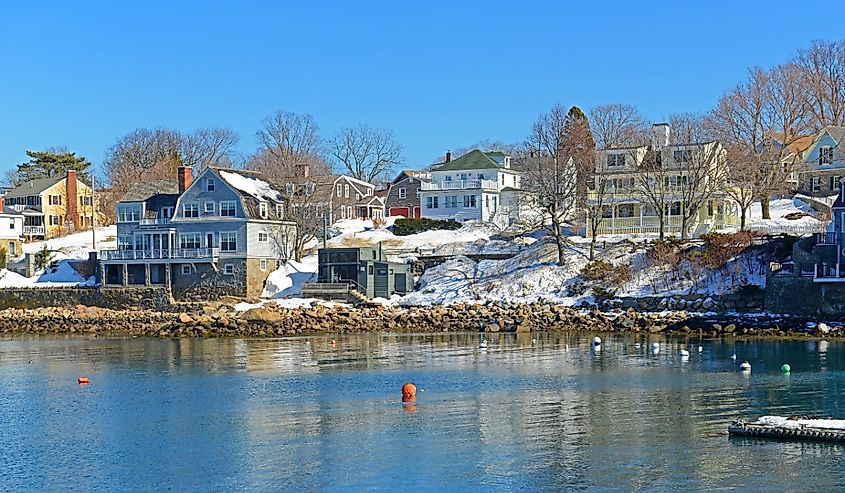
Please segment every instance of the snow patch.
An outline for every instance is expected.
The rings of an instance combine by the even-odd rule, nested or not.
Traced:
[[[257,178],[245,176],[237,173],[226,171],[219,171],[221,177],[230,185],[240,191],[258,199],[274,201],[280,201],[282,198],[282,194],[273,188],[266,182]]]

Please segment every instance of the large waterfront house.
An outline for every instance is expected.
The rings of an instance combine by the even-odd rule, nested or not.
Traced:
[[[259,296],[269,274],[288,258],[293,247],[295,224],[285,220],[285,201],[284,194],[270,186],[258,173],[211,167],[205,169],[193,180],[191,168],[179,167],[177,179],[135,183],[116,205],[118,249],[100,252],[102,285],[164,285],[169,287],[177,298],[207,298],[220,295]]]
[[[839,126],[827,126],[820,131],[802,153],[804,166],[799,174],[798,185],[798,192],[811,197],[831,197],[827,204],[828,206],[839,192],[839,183],[845,176],[845,127]]]
[[[501,152],[483,152],[477,149],[453,160],[448,153],[445,162],[432,168],[430,181],[421,181],[420,194],[421,216],[425,218],[460,221],[477,220],[505,225],[515,221],[518,208],[509,208],[509,200],[503,200],[502,193],[514,196],[521,190],[521,173],[511,167],[511,157]]]
[[[292,206],[299,207],[313,207],[316,211],[316,217],[327,217],[327,222],[331,224],[342,219],[380,219],[384,217],[385,206],[383,198],[376,195],[375,190],[375,185],[346,175],[311,175],[308,167],[303,165],[298,176],[292,176],[279,180],[278,189],[284,189],[289,196],[298,198]]]
[[[23,235],[26,240],[37,240],[51,238],[82,229],[90,229],[92,225],[95,199],[91,187],[78,177],[76,171],[70,169],[65,175],[31,180],[23,183],[8,191],[4,196],[5,205],[24,216]],[[101,225],[104,218],[100,216],[96,220]]]
[[[421,213],[420,203],[421,191],[423,182],[429,182],[431,177],[429,171],[418,171],[404,170],[390,183],[385,196],[385,205],[388,216],[400,216],[408,218],[421,218]]]
[[[740,225],[739,206],[714,184],[724,176],[727,164],[720,144],[716,141],[693,143],[671,143],[669,124],[662,123],[653,125],[653,136],[651,144],[625,148],[613,148],[598,150],[596,154],[595,173],[587,195],[588,204],[601,211],[602,217],[597,234],[624,234],[659,233],[661,220],[655,204],[664,204],[663,226],[666,234],[681,234],[682,210],[686,206],[685,197],[689,197],[692,180],[696,180],[698,186],[713,186],[715,190],[708,201],[699,207],[687,233],[693,237],[718,229]],[[693,170],[697,175],[692,177]]]

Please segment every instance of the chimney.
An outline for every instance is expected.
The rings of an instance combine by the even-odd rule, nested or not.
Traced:
[[[184,193],[187,188],[191,185],[192,181],[192,168],[185,166],[179,166],[177,169],[178,191],[180,195]]]
[[[451,152],[449,151],[447,151],[445,155],[445,163],[449,163],[451,160]]]
[[[655,148],[661,148],[669,146],[670,142],[670,127],[668,123],[654,123],[652,129],[652,146]]]
[[[296,166],[299,168],[299,176],[303,178],[309,178],[310,176],[310,167],[307,163],[305,164],[300,164]]]
[[[80,217],[78,211],[78,207],[79,203],[77,187],[77,174],[76,170],[68,170],[66,177],[66,197],[65,220],[72,222],[75,230],[80,228]]]
[[[4,210],[5,212],[5,197],[0,197],[0,212],[1,214]]]

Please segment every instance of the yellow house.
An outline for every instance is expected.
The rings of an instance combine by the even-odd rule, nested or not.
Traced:
[[[6,206],[24,215],[23,238],[30,241],[57,237],[76,231],[90,229],[92,225],[94,209],[93,204],[97,203],[97,224],[102,224],[105,218],[99,211],[99,199],[95,198],[90,186],[77,178],[76,172],[72,170],[63,176],[30,180],[9,191],[3,198]]]

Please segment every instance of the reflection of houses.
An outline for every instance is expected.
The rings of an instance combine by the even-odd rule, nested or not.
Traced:
[[[664,231],[668,234],[680,234],[682,224],[682,208],[692,186],[713,187],[724,171],[726,164],[720,143],[714,141],[700,143],[670,144],[670,125],[663,123],[653,125],[653,144],[626,148],[612,148],[597,151],[594,180],[588,192],[588,203],[597,209],[600,204],[603,218],[597,234],[622,234],[659,233],[661,219],[655,207],[647,200],[643,184],[647,183],[656,203],[665,203]],[[695,237],[716,229],[740,225],[738,205],[721,191],[716,191],[710,200],[699,209],[689,232]],[[699,176],[691,180],[690,173],[693,168]]]
[[[479,150],[474,150],[454,160],[447,152],[446,162],[433,168],[431,172],[431,182],[421,182],[420,196],[422,217],[435,219],[460,221],[477,220],[507,224],[515,220],[502,197],[503,190],[508,189],[515,191],[521,190],[521,173],[511,168],[511,158],[501,152],[483,152]]]
[[[404,170],[390,183],[386,196],[385,205],[389,216],[396,216],[421,218],[420,202],[422,183],[430,181],[430,173],[426,171],[416,171]]]
[[[375,195],[375,185],[344,175],[323,175],[311,176],[308,166],[303,166],[299,176],[286,178],[280,181],[280,186],[286,188],[289,194],[298,194],[303,189],[312,191],[300,206],[315,207],[318,218],[328,213],[328,222],[331,224],[341,219],[379,219],[384,217],[384,198]]]
[[[845,127],[837,126],[829,126],[822,129],[816,136],[803,153],[804,168],[800,174],[798,185],[799,192],[812,197],[835,196],[839,191],[839,183],[845,176]]]
[[[317,282],[306,284],[303,288],[303,296],[311,296],[337,298],[348,298],[353,291],[369,298],[377,297],[388,298],[394,294],[403,295],[413,290],[413,278],[410,264],[392,262],[387,260],[380,248],[323,248],[318,250],[318,273]]]
[[[65,233],[81,229],[90,229],[92,222],[92,209],[93,197],[91,188],[77,177],[76,171],[70,170],[63,176],[37,179],[26,182],[8,191],[4,197],[5,205],[24,215],[23,235],[27,239],[42,239],[56,237]],[[98,216],[98,222],[103,219]]]
[[[195,181],[190,168],[180,166],[176,180],[136,183],[117,204],[118,249],[101,251],[103,285],[167,285],[177,297],[205,297],[225,294],[253,296],[259,295],[269,274],[290,254],[295,225],[285,219],[284,196],[261,179],[258,173],[207,167]]]

